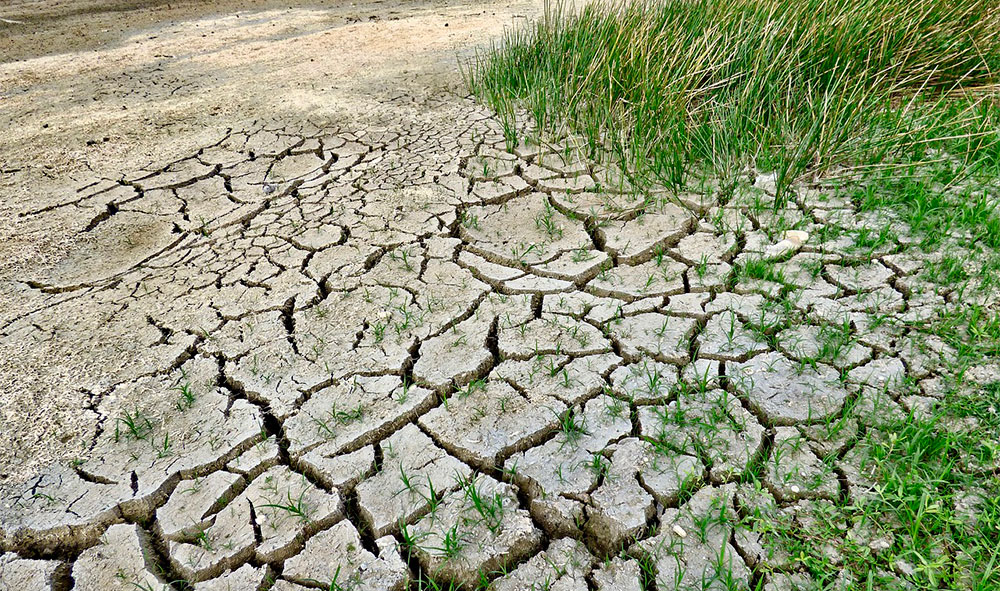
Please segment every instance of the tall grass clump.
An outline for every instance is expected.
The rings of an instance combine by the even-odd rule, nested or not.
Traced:
[[[520,142],[517,131],[527,115],[534,133],[551,134],[570,132],[584,136],[594,157],[609,157],[641,184],[656,183],[681,188],[692,174],[729,179],[749,170],[776,173],[779,191],[805,174],[869,171],[948,159],[963,177],[980,172],[995,173],[1000,159],[996,76],[1000,68],[1000,1],[984,0],[651,0],[627,2],[594,2],[575,12],[560,4],[547,6],[544,18],[510,33],[470,63],[466,73],[471,90],[500,116],[510,142]]]

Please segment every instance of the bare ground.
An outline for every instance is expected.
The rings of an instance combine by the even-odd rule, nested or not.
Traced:
[[[118,260],[141,261],[149,252],[113,252],[124,247],[107,244],[118,237],[83,232],[96,214],[90,208],[58,207],[88,193],[83,188],[100,179],[118,179],[172,162],[255,122],[336,124],[352,130],[435,115],[420,106],[425,97],[461,91],[457,56],[510,24],[513,16],[535,10],[530,4],[409,3],[403,7],[374,2],[292,8],[277,2],[218,2],[130,3],[67,2],[59,3],[26,2],[0,8],[0,18],[24,20],[24,25],[1,24],[0,51],[19,58],[0,65],[0,115],[7,131],[0,140],[0,284],[5,304],[0,312],[4,324],[40,307],[42,292],[27,286],[29,281],[62,289],[87,282],[94,272],[105,275],[123,271]],[[80,388],[96,387],[106,376],[108,354],[114,359],[118,335],[84,347],[76,340],[5,339],[1,347],[4,430],[0,430],[1,472],[9,479],[20,479],[47,462],[81,452],[93,434],[93,424],[80,424],[79,408],[87,401]],[[141,247],[146,228],[140,221],[117,231],[132,233]]]

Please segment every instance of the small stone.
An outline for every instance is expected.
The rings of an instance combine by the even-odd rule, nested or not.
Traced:
[[[790,230],[785,232],[784,236],[784,240],[790,241],[799,245],[803,244],[808,241],[809,237],[809,233],[804,231],[798,230]]]
[[[801,246],[801,242],[797,242],[793,240],[783,239],[775,244],[768,246],[764,252],[764,258],[769,260],[783,257],[798,250]]]

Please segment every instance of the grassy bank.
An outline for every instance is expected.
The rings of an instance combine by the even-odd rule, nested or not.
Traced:
[[[693,174],[729,178],[749,169],[777,172],[779,191],[804,174],[850,170],[863,171],[916,163],[949,161],[957,175],[996,174],[1000,158],[995,74],[1000,71],[1000,23],[998,2],[981,0],[668,0],[659,2],[595,3],[576,13],[555,5],[536,23],[513,32],[469,66],[468,76],[472,90],[503,119],[511,142],[517,142],[517,110],[524,109],[542,133],[576,132],[586,138],[595,156],[612,158],[641,180],[682,188]]]

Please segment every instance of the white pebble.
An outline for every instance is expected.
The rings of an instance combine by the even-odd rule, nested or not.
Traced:
[[[809,237],[809,233],[804,231],[798,230],[790,230],[786,231],[783,238],[788,241],[795,243],[796,245],[800,245],[808,241]]]
[[[674,525],[672,529],[672,530],[677,536],[681,538],[685,538],[687,536],[687,532],[680,526],[678,525]]]

